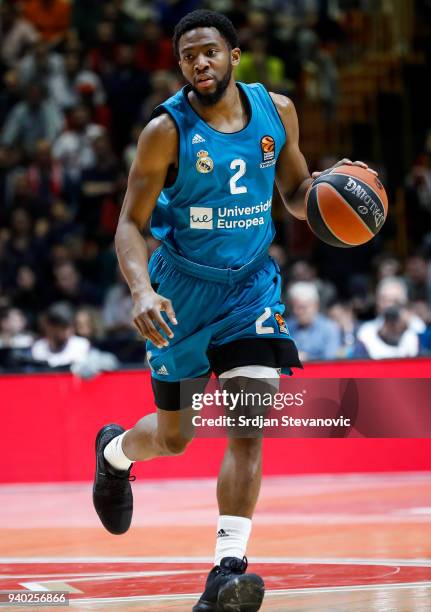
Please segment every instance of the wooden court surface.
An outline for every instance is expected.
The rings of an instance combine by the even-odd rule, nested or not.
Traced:
[[[261,574],[266,583],[267,591],[262,611],[341,612],[423,612],[431,610],[431,473],[405,473],[400,474],[334,475],[274,477],[265,479],[255,519],[248,553],[251,570]],[[34,608],[49,610],[190,611],[200,592],[212,562],[217,515],[214,480],[141,481],[134,484],[135,512],[132,527],[124,536],[111,536],[101,527],[91,505],[91,483],[0,486],[0,590],[69,590],[71,599],[69,608]],[[27,611],[31,607],[13,608]]]

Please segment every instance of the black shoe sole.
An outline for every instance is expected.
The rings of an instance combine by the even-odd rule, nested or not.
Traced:
[[[192,607],[192,612],[217,612],[217,609],[216,604],[209,602],[204,601],[200,601]]]
[[[245,574],[233,578],[219,589],[216,612],[256,612],[260,609],[263,599],[265,591],[263,579],[255,574]]]

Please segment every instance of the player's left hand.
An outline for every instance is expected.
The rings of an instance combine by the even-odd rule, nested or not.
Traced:
[[[313,180],[318,178],[322,173],[342,165],[348,165],[357,166],[362,168],[377,176],[379,174],[375,170],[371,169],[368,165],[361,161],[351,161],[350,159],[344,158],[338,162],[333,166],[325,171],[319,172],[313,172],[312,175]]]

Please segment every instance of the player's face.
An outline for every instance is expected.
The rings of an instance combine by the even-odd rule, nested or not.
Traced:
[[[200,103],[209,106],[214,104],[222,98],[232,77],[233,66],[239,63],[240,49],[230,50],[226,42],[217,29],[209,27],[195,29],[185,33],[180,39],[179,44],[180,65],[184,78],[188,81]]]

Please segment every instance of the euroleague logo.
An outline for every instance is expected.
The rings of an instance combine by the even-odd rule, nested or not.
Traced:
[[[260,142],[260,146],[262,155],[262,162],[259,166],[262,168],[276,164],[275,163],[275,141],[273,137],[269,135],[266,135],[261,138]]]
[[[274,316],[278,325],[280,333],[289,334],[285,321],[281,314],[277,313],[276,312]]]

